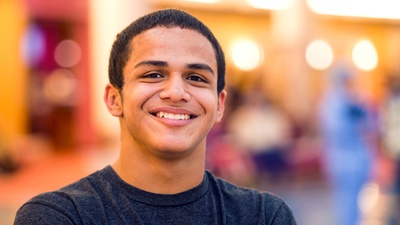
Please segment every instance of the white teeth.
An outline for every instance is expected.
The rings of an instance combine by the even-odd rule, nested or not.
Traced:
[[[175,114],[163,112],[158,112],[157,115],[158,117],[163,118],[175,120],[186,120],[190,119],[190,115],[186,114]]]

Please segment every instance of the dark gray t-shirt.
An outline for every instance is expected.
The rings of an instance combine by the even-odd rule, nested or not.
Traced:
[[[167,195],[150,193],[136,188],[123,181],[115,172],[110,165],[103,169],[59,190],[39,195],[28,201],[18,210],[14,224],[20,225],[25,224],[34,225],[53,224],[110,224],[121,225],[128,224],[147,225],[154,224],[159,225],[166,224],[170,225],[203,224],[210,225],[214,224],[255,225],[259,224],[292,225],[296,223],[289,207],[279,198],[269,193],[238,187],[213,175],[206,170],[203,182],[198,186],[190,190],[177,194]]]

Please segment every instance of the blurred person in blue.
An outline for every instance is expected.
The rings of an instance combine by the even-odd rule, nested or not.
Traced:
[[[383,146],[387,155],[394,161],[395,165],[394,176],[392,188],[391,193],[394,197],[393,202],[394,204],[389,207],[389,219],[388,224],[393,225],[400,224],[400,74],[393,74],[388,76],[387,86],[388,90],[388,95],[385,102],[383,106],[383,113],[382,136]]]
[[[354,81],[354,75],[348,65],[342,64],[333,69],[331,84],[323,98],[320,107],[320,122],[324,152],[323,153],[323,165],[333,192],[334,209],[337,214],[337,224],[344,225],[354,225],[359,223],[361,218],[358,205],[358,196],[363,186],[368,182],[370,178],[373,160],[373,149],[370,143],[370,136],[373,132],[372,119],[366,107],[355,92]]]
[[[136,20],[118,34],[111,51],[109,66],[109,74],[110,84],[106,85],[104,98],[107,108],[111,114],[119,119],[121,135],[120,155],[114,163],[74,183],[55,191],[39,195],[28,201],[17,212],[15,224],[158,224],[258,224],[291,225],[296,223],[290,208],[282,199],[270,193],[240,187],[219,178],[205,170],[206,137],[213,125],[222,119],[226,94],[224,89],[225,61],[220,45],[209,29],[195,17],[183,11],[174,9],[165,9],[150,13]]]

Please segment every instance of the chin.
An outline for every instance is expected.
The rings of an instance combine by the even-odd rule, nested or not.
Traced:
[[[157,151],[158,151],[160,155],[166,158],[176,159],[177,158],[181,158],[186,156],[191,155],[191,153],[195,152],[196,149],[200,149],[192,146],[191,146],[175,144],[175,145],[168,144],[167,146],[160,146]]]

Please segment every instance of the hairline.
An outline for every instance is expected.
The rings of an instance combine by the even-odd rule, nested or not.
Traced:
[[[178,28],[192,30],[200,34],[208,40],[212,47],[214,52],[214,56],[217,66],[217,94],[221,93],[225,86],[225,81],[226,65],[224,53],[220,44],[210,29],[202,22],[195,17],[188,13],[177,9],[166,9],[169,10],[175,10],[188,15],[188,19],[192,22],[185,22],[177,20],[167,20],[163,22],[157,18],[150,19],[153,16],[147,17],[151,14],[156,14],[162,10],[151,13],[137,19],[117,35],[117,39],[114,41],[110,56],[109,65],[109,74],[110,82],[116,89],[122,90],[125,82],[124,81],[123,71],[132,55],[134,50],[132,43],[136,36],[154,28]],[[152,24],[144,24],[149,17]],[[161,13],[156,16],[164,15]],[[129,40],[125,39],[130,36]],[[181,19],[185,17],[181,15]]]

